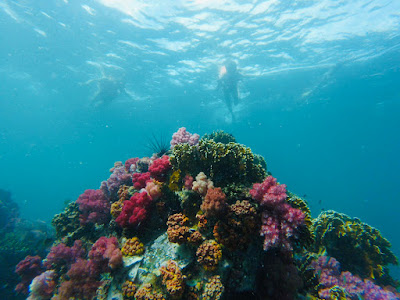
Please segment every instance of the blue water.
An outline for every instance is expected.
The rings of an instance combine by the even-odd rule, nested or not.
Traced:
[[[190,132],[202,134],[222,129],[232,133],[238,140],[266,158],[269,171],[293,192],[306,197],[315,217],[323,209],[333,209],[353,216],[380,229],[393,245],[393,250],[400,256],[399,216],[400,148],[399,130],[400,96],[400,2],[396,0],[378,1],[298,1],[289,3],[276,1],[131,1],[123,0],[76,1],[68,0],[40,1],[27,0],[18,1],[0,0],[0,188],[10,190],[21,208],[23,217],[48,221],[64,208],[64,200],[74,200],[87,188],[98,188],[115,161],[152,154],[146,147],[152,134],[168,139],[179,127],[186,126]],[[235,120],[231,121],[221,93],[215,90],[218,77],[218,68],[227,57],[235,60],[244,79],[240,83],[241,102],[234,108]],[[94,106],[90,100],[96,92],[96,83],[86,83],[104,75],[123,76],[129,95],[122,95],[104,105]]]

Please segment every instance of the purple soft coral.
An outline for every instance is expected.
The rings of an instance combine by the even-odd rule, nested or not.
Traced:
[[[377,285],[370,280],[367,279],[363,280],[349,272],[340,272],[340,263],[335,258],[331,257],[322,256],[312,263],[312,265],[315,269],[316,274],[319,274],[319,280],[320,284],[319,297],[323,299],[331,299],[331,289],[335,286],[343,288],[350,300],[351,299],[357,300],[361,298],[370,300],[393,300],[400,299],[394,293],[386,290]]]
[[[81,225],[85,225],[89,223],[105,224],[109,221],[110,217],[110,203],[108,199],[101,190],[96,190],[88,189],[81,195],[79,197],[76,202],[79,206],[79,210],[81,211],[80,220]]]

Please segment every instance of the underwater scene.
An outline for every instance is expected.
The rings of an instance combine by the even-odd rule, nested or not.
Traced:
[[[288,300],[292,299],[361,300],[400,299],[400,188],[400,0],[310,0],[306,1],[248,0],[0,0],[0,299],[116,300],[239,299]]]

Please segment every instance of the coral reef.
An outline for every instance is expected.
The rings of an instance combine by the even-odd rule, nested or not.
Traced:
[[[136,169],[136,165],[139,160],[139,158],[137,157],[135,158],[131,158],[125,161],[124,166],[125,166],[125,170],[129,173],[133,173]]]
[[[259,227],[259,217],[255,208],[248,200],[238,201],[236,203],[229,206],[226,218],[218,220],[214,227],[213,232],[214,238],[220,243],[232,251],[239,249],[243,250],[247,248],[250,243],[253,239]]]
[[[334,257],[340,261],[342,268],[360,276],[362,278],[369,278],[374,279],[383,284],[395,284],[394,280],[389,277],[387,266],[390,264],[398,265],[398,260],[390,249],[391,245],[389,241],[384,238],[378,230],[362,222],[356,218],[351,218],[347,215],[331,211],[324,211],[314,220],[315,236],[315,252],[321,252],[326,251],[327,255]]]
[[[397,283],[389,274],[389,264],[397,264],[397,259],[390,249],[390,244],[378,231],[357,219],[329,211],[314,219],[305,200],[291,193],[271,175],[267,176],[265,159],[250,152],[249,148],[237,143],[231,135],[219,131],[200,139],[181,128],[174,136],[168,155],[137,158],[115,163],[109,178],[102,182],[99,190],[87,190],[73,203],[69,203],[63,212],[52,218],[57,238],[54,243],[52,238],[41,256],[29,256],[17,265],[16,271],[21,280],[16,289],[33,299],[147,299],[266,299],[270,300],[313,299],[399,299],[395,290]],[[0,249],[5,249],[13,240],[8,232],[0,241],[5,241]],[[1,224],[6,229],[6,222],[13,222],[11,217]],[[33,248],[29,247],[18,253],[22,255]],[[17,222],[10,227],[20,227]],[[324,254],[337,258],[325,258]]]
[[[399,299],[399,296],[392,292],[384,289],[377,285],[373,281],[366,279],[363,280],[347,271],[343,272],[340,271],[340,263],[335,258],[331,257],[321,256],[312,264],[319,277],[320,282],[319,289],[319,297],[322,299],[332,299],[336,290],[340,288],[345,296],[349,299],[372,299],[381,300],[388,299]]]
[[[131,176],[122,164],[121,162],[117,162],[111,170],[112,174],[110,176],[107,180],[102,182],[101,185],[100,190],[103,191],[104,195],[113,201],[115,201],[117,197],[117,193],[120,186],[121,185],[126,184],[126,185],[130,184],[131,180]]]
[[[264,179],[266,175],[265,169],[260,165],[255,163],[254,156],[250,149],[238,143],[228,143],[230,144],[216,143],[214,140],[202,139],[197,146],[190,146],[187,144],[179,144],[174,147],[171,157],[171,164],[174,170],[180,169],[182,173],[194,176],[201,172],[208,174],[215,185],[222,188],[228,184],[233,182],[247,184],[258,182]]]

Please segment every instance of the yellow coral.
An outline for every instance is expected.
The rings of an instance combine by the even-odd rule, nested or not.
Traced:
[[[124,299],[133,299],[137,289],[136,285],[132,282],[134,281],[126,280],[122,286],[122,292]]]
[[[162,294],[155,291],[150,283],[146,283],[148,284],[144,284],[141,288],[139,288],[135,294],[135,299],[138,300],[165,300],[165,298]]]
[[[133,237],[133,238],[127,240],[123,247],[122,247],[121,251],[124,256],[129,256],[140,255],[144,253],[144,247],[143,243],[141,243],[137,237]]]
[[[198,248],[196,252],[198,262],[203,265],[204,269],[208,271],[212,271],[215,270],[222,257],[222,251],[221,247],[216,241],[212,240],[208,240],[208,241],[203,242]]]
[[[162,282],[165,286],[168,292],[172,299],[179,299],[183,296],[184,288],[185,284],[184,283],[185,278],[182,273],[177,263],[173,260],[169,260],[166,266],[163,266],[159,269],[162,276]]]
[[[181,170],[179,169],[175,171],[171,174],[169,181],[169,185],[168,186],[171,191],[179,191],[180,189],[179,185],[181,177]]]

